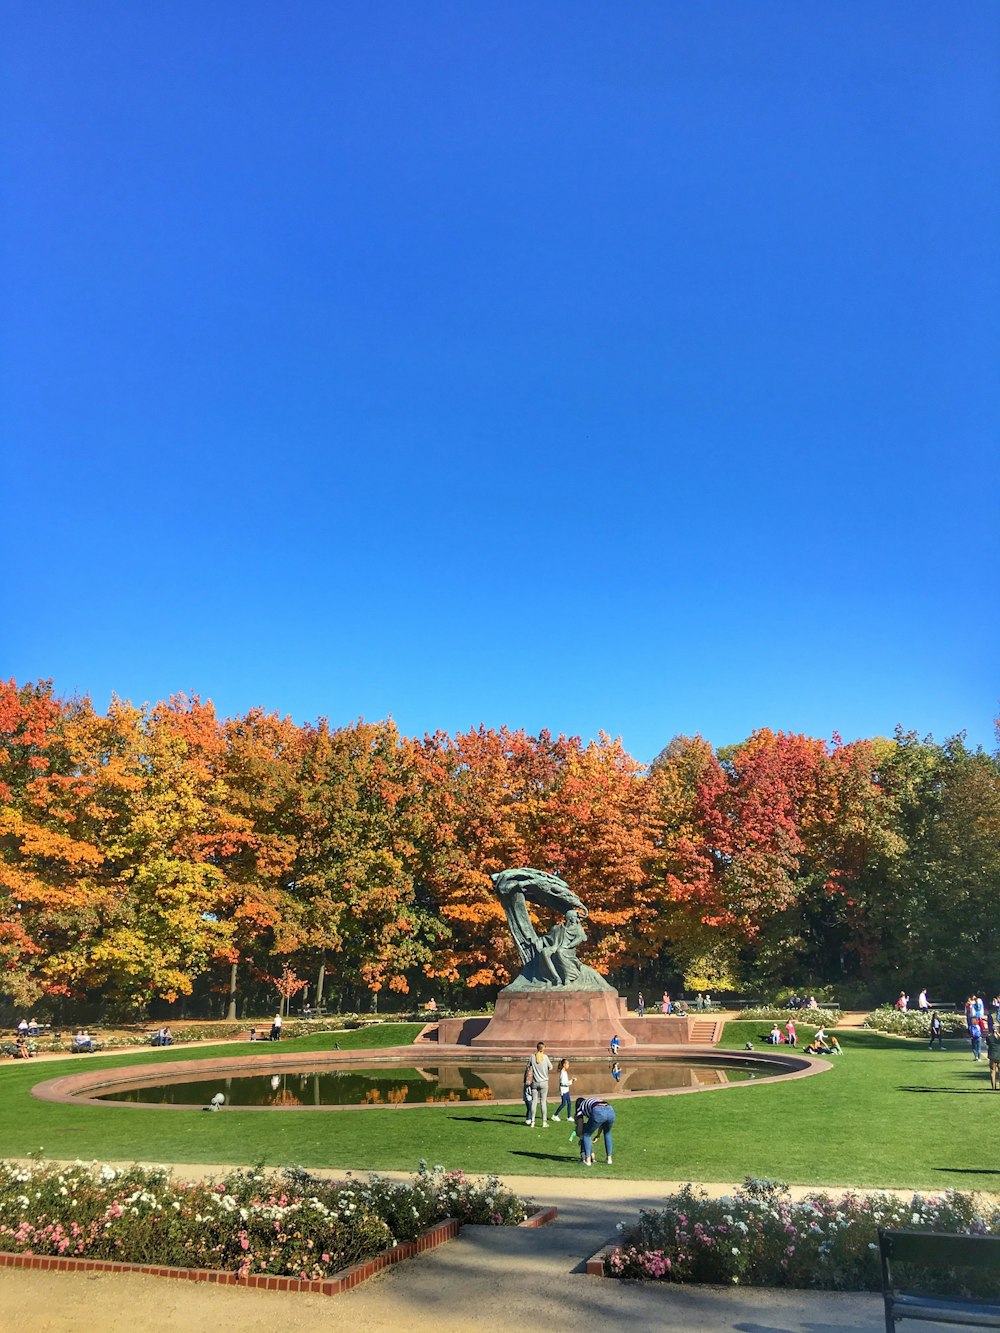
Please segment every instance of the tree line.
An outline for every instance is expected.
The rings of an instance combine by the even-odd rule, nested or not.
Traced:
[[[920,983],[943,996],[996,982],[994,960],[1000,940],[1000,762],[957,737],[940,744],[909,732],[846,743],[760,729],[734,746],[716,749],[700,737],[675,736],[651,764],[642,764],[606,734],[593,741],[500,728],[406,738],[391,721],[300,724],[260,709],[221,719],[210,702],[182,696],[141,708],[115,698],[103,714],[86,698],[59,698],[50,682],[0,685],[0,989],[17,1007],[93,1003],[141,1013],[154,1001],[187,1004],[190,1012],[239,1013],[308,982],[311,1001],[368,1009],[387,993],[455,1005],[482,1003],[516,974],[519,965],[488,875],[527,864],[561,874],[591,909],[585,959],[620,986],[665,985],[758,993],[830,985],[845,998]]]

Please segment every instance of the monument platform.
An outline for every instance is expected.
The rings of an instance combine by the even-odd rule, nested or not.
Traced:
[[[440,1046],[467,1047],[484,1053],[531,1050],[540,1039],[561,1053],[606,1053],[611,1035],[617,1034],[623,1051],[641,1053],[644,1048],[660,1049],[675,1046],[711,1046],[720,1039],[722,1024],[696,1017],[649,1015],[642,1019],[625,1013],[625,1001],[613,992],[570,992],[560,989],[543,996],[516,993],[508,997],[514,1004],[501,1003],[504,993],[499,996],[493,1018],[444,1018],[427,1027],[419,1040],[437,1042]],[[602,995],[608,998],[600,1008],[589,1003]]]
[[[637,1040],[623,1026],[626,1015],[626,1002],[613,990],[573,990],[563,986],[545,991],[501,991],[496,1001],[493,1017],[483,1031],[470,1039],[472,1048],[512,1049],[521,1050],[542,1041],[559,1048],[590,1046],[606,1049],[613,1035],[618,1035],[622,1048],[634,1046]]]

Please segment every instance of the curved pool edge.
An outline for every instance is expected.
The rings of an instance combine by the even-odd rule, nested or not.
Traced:
[[[29,1092],[39,1100],[67,1105],[154,1111],[189,1111],[201,1109],[198,1103],[168,1104],[100,1100],[96,1093],[162,1083],[166,1071],[182,1080],[185,1075],[226,1076],[294,1070],[307,1058],[316,1069],[349,1068],[356,1065],[413,1063],[415,1051],[411,1045],[344,1052],[275,1052],[265,1057],[246,1055],[107,1068],[64,1075],[35,1084]],[[706,1086],[615,1092],[614,1101],[648,1097],[660,1097],[731,1091],[808,1077],[832,1069],[831,1062],[816,1057],[753,1051],[753,1061],[780,1069],[781,1073],[739,1082]],[[325,1105],[321,1106],[221,1106],[225,1112],[271,1112],[387,1111],[442,1107],[440,1102]],[[745,1062],[750,1052],[687,1045],[644,1051],[641,1063],[656,1063],[658,1057],[682,1056],[689,1061],[720,1064]],[[430,1052],[419,1050],[424,1063],[432,1063],[424,1055],[448,1062],[484,1063],[500,1059],[518,1064],[525,1055],[479,1049],[472,1055],[467,1046],[441,1046]],[[520,1098],[483,1099],[478,1105],[524,1105]]]

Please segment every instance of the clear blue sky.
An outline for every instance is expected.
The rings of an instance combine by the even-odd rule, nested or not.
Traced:
[[[182,690],[212,698],[225,714],[261,705],[301,719],[393,716],[407,733],[499,723],[591,735],[604,728],[648,760],[678,731],[729,744],[761,726],[852,738],[904,726],[992,746],[999,692],[1000,10],[995,3],[851,2],[395,3],[388,2],[40,3],[7,6],[3,16],[0,419],[4,449],[2,675],[53,677],[60,691],[151,700]]]

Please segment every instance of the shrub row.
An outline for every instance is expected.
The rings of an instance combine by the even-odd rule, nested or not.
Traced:
[[[910,1011],[903,1012],[887,1005],[876,1009],[867,1015],[864,1026],[868,1028],[893,1035],[929,1038],[930,1014]],[[967,1028],[964,1014],[956,1013],[939,1013],[943,1034],[945,1037],[967,1036]]]
[[[271,1173],[256,1169],[233,1172],[216,1182],[192,1183],[174,1181],[167,1169],[135,1166],[121,1171],[94,1163],[61,1167],[34,1163],[25,1166],[0,1161],[0,1250],[104,1259],[124,1262],[233,1271],[243,1278],[252,1273],[317,1279],[372,1257],[396,1243],[412,1239],[444,1217],[493,1225],[516,1224],[528,1216],[529,1206],[493,1176],[481,1181],[423,1163],[410,1181],[390,1181],[373,1174],[365,1180],[326,1181],[299,1169]]]
[[[882,1286],[877,1235],[878,1227],[912,1228],[974,1235],[1000,1234],[1000,1206],[978,1202],[977,1196],[950,1191],[937,1197],[915,1195],[908,1200],[883,1193],[849,1193],[837,1198],[818,1192],[793,1203],[784,1183],[750,1178],[733,1195],[712,1200],[691,1184],[669,1198],[664,1209],[641,1211],[637,1225],[619,1224],[623,1242],[605,1258],[605,1270],[614,1277],[697,1283],[736,1283],[852,1291],[875,1290]],[[934,1275],[937,1289],[972,1295],[996,1294],[997,1275],[973,1275],[973,1285],[955,1274]]]
[[[739,1015],[740,1020],[773,1022],[780,1021],[783,1025],[791,1017],[797,1025],[801,1024],[813,1028],[835,1026],[841,1016],[839,1012],[821,1008],[793,1010],[776,1006],[760,1006],[743,1011]]]

